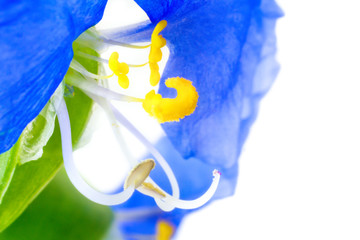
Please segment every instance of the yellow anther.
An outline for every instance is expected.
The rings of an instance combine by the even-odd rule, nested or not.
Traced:
[[[161,94],[156,94],[154,90],[150,91],[146,96],[143,102],[143,106],[144,110],[157,119],[159,123],[174,121],[178,121],[186,116],[191,115],[194,111],[197,105],[198,98],[198,94],[195,87],[193,86],[191,81],[190,81],[183,78],[178,77],[174,78],[170,78],[166,80],[165,85],[170,88],[175,88],[177,91],[177,97],[173,99],[167,98],[162,98]]]
[[[114,74],[118,76],[118,82],[121,87],[125,89],[127,89],[129,86],[129,80],[127,76],[126,75],[129,71],[129,67],[127,63],[121,62],[121,63],[118,61],[119,55],[117,52],[113,52],[110,57],[109,60],[109,67],[114,73]]]
[[[150,83],[152,86],[156,86],[158,84],[160,80],[160,76],[159,67],[157,63],[155,63],[149,62],[149,66],[151,71],[150,74]]]
[[[151,71],[150,76],[150,83],[152,86],[156,86],[159,83],[160,79],[160,73],[157,71]]]
[[[149,56],[149,62],[152,63],[156,63],[160,61],[161,61],[162,57],[162,53],[160,48],[151,48]]]
[[[161,39],[161,44],[160,48],[164,47],[166,44],[166,39],[161,36],[158,37]]]
[[[121,62],[121,64],[120,62],[118,66],[119,68],[119,72],[123,74],[125,74],[129,73],[129,68],[128,64],[127,64],[123,62]]]
[[[151,63],[150,61],[149,65],[150,69],[154,71],[159,71],[159,67],[157,63]]]
[[[162,21],[158,22],[153,31],[152,36],[152,37],[154,36],[158,36],[161,31],[167,26],[167,21],[165,20],[160,20]]]
[[[119,60],[118,62],[119,54],[117,52],[113,52],[110,57],[109,60],[109,67],[114,73],[119,72]]]
[[[152,47],[157,48],[161,48],[165,46],[166,45],[166,41],[165,38],[164,38],[160,35],[158,36],[153,36],[152,39],[152,44],[151,42]]]
[[[175,227],[167,221],[161,220],[157,223],[157,229],[156,240],[170,240],[174,232]]]
[[[109,60],[109,68],[116,74],[127,74],[129,72],[129,68],[128,64],[121,62],[121,63],[118,61],[119,55],[117,52],[113,52],[110,57]]]
[[[160,35],[159,34],[167,25],[167,24],[166,20],[161,20],[156,26],[152,34],[151,39],[151,48],[149,56],[149,62],[153,62],[154,63],[159,62],[162,58],[162,54],[160,48],[161,48],[166,45],[166,40]]]
[[[161,48],[165,46],[166,42],[165,38],[161,35],[159,35],[162,30],[167,26],[167,24],[166,20],[162,20],[155,27],[151,37],[151,45],[149,57],[149,64],[151,72],[150,79],[150,83],[152,86],[156,86],[160,80],[160,76],[159,69],[157,62],[161,61],[162,57],[162,55]]]
[[[122,88],[127,89],[129,86],[129,81],[128,77],[124,74],[117,74],[118,78],[118,83]]]

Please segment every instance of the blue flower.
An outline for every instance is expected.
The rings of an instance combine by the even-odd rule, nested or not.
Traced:
[[[1,78],[0,85],[0,153],[4,152],[12,147],[27,124],[36,117],[48,101],[65,75],[73,56],[72,43],[81,33],[97,23],[102,17],[105,6],[107,0],[68,0],[64,1],[48,0],[37,0],[33,1],[0,1],[0,47],[1,51],[0,58],[0,73]]]
[[[179,122],[163,123],[163,128],[168,136],[155,145],[173,170],[181,188],[181,199],[193,199],[198,197],[208,188],[212,178],[210,172],[217,167],[222,174],[221,181],[213,199],[226,197],[233,194],[238,172],[238,158],[251,125],[256,117],[260,99],[269,89],[279,69],[274,57],[276,52],[274,30],[276,19],[283,14],[273,0],[156,0],[152,1],[136,0],[149,16],[151,23],[142,23],[131,28],[111,35],[111,41],[134,42],[150,41],[154,26],[161,20],[165,19],[168,25],[162,32],[170,51],[170,56],[160,82],[159,93],[168,98],[174,97],[175,92],[165,86],[164,79],[180,77],[191,80],[199,95],[196,111],[192,114]],[[0,12],[0,48],[4,51],[0,57],[2,78],[1,87],[7,91],[0,91],[0,152],[4,152],[13,145],[26,125],[40,112],[63,78],[70,64],[73,55],[71,47],[74,40],[85,30],[100,20],[106,1],[44,1],[28,3],[8,2],[2,4]],[[177,226],[185,215],[191,211],[177,209],[170,212],[163,212],[156,205],[153,199],[135,192],[129,201],[113,208],[119,217],[118,226],[129,239],[134,234],[153,235],[162,220],[171,229]],[[64,159],[67,155],[71,164],[71,138],[67,122],[66,104],[62,102],[60,126],[65,126],[62,137]],[[156,168],[151,173],[151,178],[160,183],[164,190],[171,192],[171,186],[164,177],[164,171]],[[100,77],[90,73],[74,60],[71,67],[78,73],[95,78]],[[114,72],[122,82],[125,89],[128,84],[127,73],[128,67],[121,70]],[[90,80],[88,88],[84,87],[85,92],[92,88]],[[104,60],[94,56],[87,56],[91,59]],[[78,80],[69,79],[76,86]],[[110,106],[108,112],[116,115]],[[64,135],[70,140],[66,142]],[[118,63],[116,58],[115,67]]]
[[[163,74],[159,91],[163,96],[172,97],[175,93],[164,85],[164,79],[175,76],[180,76],[191,80],[199,93],[198,107],[192,115],[179,122],[166,123],[162,125],[168,138],[159,142],[157,146],[168,161],[180,181],[181,197],[187,199],[195,198],[205,191],[209,184],[211,176],[206,173],[217,167],[222,174],[219,187],[214,198],[220,198],[233,194],[238,172],[238,160],[243,144],[256,117],[260,100],[269,89],[280,68],[275,60],[276,42],[274,30],[276,19],[283,15],[273,0],[246,0],[178,1],[158,0],[154,1],[136,0],[154,24],[163,19],[167,20],[168,26],[162,33],[170,50],[170,56]],[[136,234],[155,234],[156,222],[162,219],[176,226],[189,210],[175,210],[169,213],[157,211],[152,199],[139,194],[134,196],[126,203],[114,209],[120,217],[118,224],[122,232],[129,235]],[[153,24],[141,24],[128,30],[112,34],[112,38],[123,41],[136,42],[149,41]],[[154,170],[152,177],[160,182],[163,174]],[[143,214],[138,213],[138,209],[144,209]],[[131,220],[123,217],[132,216]]]

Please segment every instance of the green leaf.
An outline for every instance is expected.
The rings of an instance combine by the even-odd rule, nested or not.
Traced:
[[[37,141],[32,141],[29,136],[35,139],[43,139],[38,135],[45,134],[42,127],[31,128],[31,134],[23,134],[13,148],[7,152],[0,155],[0,232],[7,228],[27,207],[54,177],[62,165],[61,141],[59,127],[56,120],[54,130],[52,135],[42,150],[42,156],[35,161],[29,161],[25,158],[29,157],[28,151],[24,151],[21,144],[26,141],[28,150],[34,148],[37,153],[42,146],[37,144]],[[73,88],[73,96],[65,98],[69,113],[72,136],[72,141],[74,148],[80,145],[80,141],[92,112],[92,108],[93,104],[92,100],[77,88]],[[99,66],[97,62],[80,58],[76,60],[93,73],[97,73]],[[98,54],[90,49],[76,46],[77,50],[96,55]],[[39,115],[35,121],[38,126],[46,126],[44,120],[37,119],[45,116]],[[51,118],[45,117],[46,120]]]
[[[39,240],[43,239],[50,240],[78,240],[82,239],[91,240],[98,240],[103,238],[111,223],[112,219],[112,212],[108,207],[102,206],[89,201],[76,190],[69,181],[63,169],[55,178],[16,221],[0,235],[0,240],[18,240],[22,239],[31,240]]]

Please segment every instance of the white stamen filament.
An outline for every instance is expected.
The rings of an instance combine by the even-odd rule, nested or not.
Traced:
[[[141,49],[147,48],[151,46],[150,44],[142,46],[138,45],[134,45],[121,42],[112,40],[110,39],[105,38],[101,38],[102,41],[107,44],[118,46],[124,47],[128,48]]]
[[[119,101],[134,102],[141,102],[144,100],[137,98],[118,93],[115,92],[103,87],[99,86],[96,81],[85,77],[87,79],[86,80],[82,78],[74,76],[71,76],[73,77],[67,79],[67,83],[68,83],[84,90],[93,94],[106,98]]]
[[[200,197],[194,200],[183,200],[179,199],[179,187],[176,179],[170,167],[166,161],[153,145],[112,105],[108,100],[102,97],[86,93],[104,109],[110,119],[111,119],[115,116],[116,120],[120,123],[126,128],[139,140],[144,144],[159,163],[162,167],[170,182],[172,188],[173,196],[170,195],[163,190],[149,177],[147,178],[147,182],[151,183],[154,187],[160,189],[158,190],[162,192],[167,196],[164,198],[160,198],[158,194],[153,194],[147,189],[143,186],[136,189],[146,195],[153,197],[159,207],[164,211],[170,211],[175,208],[188,209],[192,209],[197,208],[203,205],[211,199],[215,192],[219,183],[220,175],[218,171],[214,170],[214,178],[212,183],[208,190]],[[135,161],[130,163],[134,165]],[[111,111],[108,111],[110,107]]]
[[[98,96],[90,93],[91,92],[84,91],[86,95],[87,95],[91,98],[101,106],[105,112],[111,125],[114,134],[119,146],[122,150],[125,155],[126,158],[129,162],[132,167],[134,167],[138,162],[133,158],[128,150],[125,146],[126,146],[126,144],[124,140],[121,136],[118,123],[117,122],[109,104],[108,100]]]
[[[152,144],[152,143],[145,138],[141,133],[112,105],[110,103],[110,106],[113,112],[116,119],[134,135],[144,146],[146,146],[149,151],[154,157],[158,162],[163,169],[165,173],[169,179],[171,187],[172,187],[173,195],[175,197],[179,197],[179,187],[177,181],[173,172],[171,168],[163,157],[158,151]]]
[[[194,200],[183,200],[179,199],[167,194],[166,197],[161,199],[161,201],[163,201],[167,204],[174,207],[174,208],[187,209],[194,209],[202,206],[208,202],[213,196],[215,193],[219,183],[220,177],[220,173],[216,170],[214,170],[213,175],[214,177],[211,185],[207,191],[200,197]]]
[[[71,131],[69,117],[68,113],[64,99],[61,99],[59,104],[56,109],[58,120],[60,127],[62,146],[62,150],[65,168],[68,176],[73,185],[77,188],[79,192],[92,201],[104,205],[117,205],[122,203],[128,200],[132,195],[135,189],[133,185],[129,187],[122,192],[115,194],[107,194],[99,192],[95,190],[85,182],[78,172],[73,160],[72,150]]]
[[[110,104],[110,105],[117,120],[121,123],[139,139],[149,150],[152,154],[158,161],[164,170],[169,179],[171,186],[173,190],[173,196],[166,193],[166,198],[154,198],[158,206],[164,211],[170,211],[175,208],[188,209],[192,209],[197,208],[203,205],[210,200],[215,193],[220,179],[220,173],[216,170],[213,171],[214,178],[212,183],[209,189],[200,197],[194,200],[179,200],[179,188],[175,177],[170,167],[166,161],[162,156],[144,136],[123,116],[115,107]],[[162,192],[165,192],[150,178],[148,178],[151,183]],[[139,191],[147,195],[148,194],[140,189],[136,189]],[[176,192],[174,191],[174,187],[176,187]]]
[[[79,56],[92,60],[99,62],[101,62],[107,64],[110,62],[106,59],[105,59],[89,54],[79,51],[77,51],[76,50],[75,55]]]
[[[71,68],[85,76],[96,79],[107,79],[111,76],[103,76],[95,74],[94,74],[90,72],[78,62],[77,61],[73,59],[71,63],[70,64],[70,68]]]
[[[110,118],[112,117],[107,110],[107,104],[111,109],[113,114],[118,122],[120,123],[138,139],[143,145],[147,147],[149,151],[154,157],[163,169],[169,180],[170,184],[172,188],[173,197],[178,198],[180,193],[178,184],[174,174],[170,167],[166,161],[163,157],[152,144],[152,143],[145,138],[114,106],[111,105],[111,103],[107,101],[109,100],[103,101],[99,98],[91,94],[87,96],[89,96],[103,108]],[[163,203],[164,202],[159,202],[159,207],[166,211],[170,211],[174,209],[174,207],[168,205]],[[152,183],[157,186],[150,178],[149,179]],[[130,163],[134,166],[134,161]],[[158,199],[155,199],[157,202],[158,204]]]
[[[107,64],[110,62],[106,59],[105,59],[95,56],[82,52],[78,51],[74,53],[76,54],[75,55],[79,56],[92,60],[99,62],[105,63]],[[148,62],[141,64],[128,64],[128,63],[126,64],[130,67],[140,67],[144,66],[148,64]],[[97,79],[101,79],[99,78],[94,78]],[[101,77],[103,76],[98,76]]]
[[[77,42],[85,46],[91,47],[99,50],[104,48],[104,45],[108,45],[124,47],[128,48],[141,49],[142,49],[150,47],[150,44],[144,45],[135,45],[122,42],[110,39],[109,39],[103,35],[94,28],[89,29],[78,37]]]

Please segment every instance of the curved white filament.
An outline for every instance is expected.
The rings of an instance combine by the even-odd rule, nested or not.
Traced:
[[[108,100],[92,94],[85,91],[85,93],[102,107],[112,123],[113,121],[114,117],[130,131],[136,137],[147,147],[150,152],[158,162],[168,177],[172,188],[173,197],[178,198],[180,193],[178,184],[174,174],[166,161],[163,157],[151,143],[119,112],[117,110]],[[155,201],[160,208],[164,211],[172,211],[175,207],[165,203],[159,199],[154,198]],[[118,139],[114,125],[112,124],[114,133],[115,134],[120,145],[122,145],[122,141]],[[155,186],[160,189],[160,187],[148,176],[149,181]],[[132,158],[129,158],[131,165],[135,166],[137,162],[134,162]],[[136,189],[139,191],[143,193],[141,189]],[[115,111],[117,113],[117,117],[116,115]]]
[[[108,64],[109,62],[108,60],[98,57],[85,53],[77,51],[77,52],[73,53],[78,56],[79,56],[92,60],[103,63]],[[97,79],[106,79],[110,77],[108,76],[102,76],[90,73],[91,74],[87,76]],[[148,64],[148,62],[141,64],[131,64],[127,63],[128,66],[131,67],[139,67],[144,66]],[[77,72],[81,72],[81,68],[80,71],[77,70],[75,64],[73,68],[70,63],[70,67],[72,67],[73,69],[79,71]],[[86,70],[85,75],[86,75],[88,71],[85,69]],[[74,59],[73,61],[75,61]]]
[[[179,197],[179,189],[177,181],[173,172],[171,168],[164,158],[152,144],[152,143],[145,138],[141,133],[141,132],[136,129],[112,104],[110,104],[110,106],[114,114],[115,118],[131,132],[142,144],[146,146],[150,153],[154,156],[165,172],[169,179],[172,189],[174,198],[175,197]]]
[[[109,61],[105,59],[92,55],[82,52],[78,51],[77,50],[74,54],[78,56],[79,56],[89,59],[99,62],[101,62],[107,64],[108,64]]]
[[[170,211],[175,208],[186,209],[192,209],[200,207],[208,202],[212,197],[215,193],[219,183],[220,177],[220,173],[216,170],[214,170],[214,176],[213,181],[211,185],[207,191],[200,197],[194,200],[183,200],[179,199],[180,192],[178,184],[174,174],[166,161],[153,145],[114,107],[109,101],[105,95],[105,97],[90,93],[84,89],[85,93],[101,106],[105,111],[112,122],[114,122],[114,117],[121,124],[131,132],[141,143],[145,145],[163,169],[169,179],[172,189],[172,196],[162,190],[150,177],[147,178],[147,182],[151,183],[153,186],[166,195],[164,198],[155,196],[150,194],[149,196],[152,196],[159,207],[164,211]],[[148,196],[148,193],[144,192],[142,188],[136,189],[144,194]],[[134,163],[132,161],[132,166]]]
[[[106,114],[111,125],[111,127],[119,146],[122,150],[130,164],[133,167],[139,163],[133,158],[128,150],[125,146],[126,144],[124,140],[121,136],[117,121],[116,120],[111,108],[109,104],[110,104],[108,100],[98,96],[86,91],[84,91],[86,95],[87,95],[96,102],[100,105]]]
[[[117,93],[106,88],[99,86],[95,80],[93,80],[86,78],[86,80],[82,78],[74,76],[71,76],[73,77],[67,79],[67,83],[68,83],[89,92],[102,97],[110,99],[119,101],[134,102],[142,102],[142,99],[140,99],[122,94]]]
[[[106,107],[110,106],[111,110],[117,121],[123,125],[129,131],[145,146],[154,157],[163,169],[167,176],[170,182],[172,189],[173,196],[178,199],[180,192],[178,184],[174,174],[170,167],[166,161],[163,157],[151,143],[123,116],[106,98],[104,102],[96,96],[89,94],[88,96],[92,98],[96,102],[109,114]],[[166,206],[160,202],[160,205],[164,205],[163,207],[159,206],[161,208],[165,211],[170,211],[168,206]],[[172,206],[170,210],[174,209]]]
[[[111,39],[103,38],[105,37],[101,38],[102,41],[107,44],[118,46],[129,48],[138,49],[144,49],[150,47],[150,44],[144,45],[137,45],[129,44],[122,42],[116,41]]]
[[[65,168],[68,176],[73,185],[76,187],[79,192],[92,201],[104,205],[117,205],[122,203],[128,200],[132,195],[134,191],[134,186],[130,186],[122,192],[115,194],[107,194],[99,192],[95,190],[87,184],[78,172],[73,160],[72,150],[71,131],[69,117],[68,113],[64,99],[61,99],[56,111],[60,128],[61,134],[62,150]]]
[[[211,185],[207,191],[200,197],[194,200],[182,200],[169,195],[165,195],[167,196],[159,201],[163,201],[164,203],[176,208],[185,209],[194,209],[202,206],[208,202],[213,196],[215,193],[219,183],[220,177],[220,173],[216,170],[214,170],[214,176],[213,181]]]
[[[73,59],[70,64],[70,68],[71,68],[85,76],[96,79],[107,79],[110,77],[108,76],[103,76],[95,74],[90,72],[78,62],[77,61]]]

